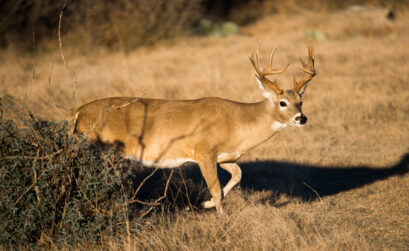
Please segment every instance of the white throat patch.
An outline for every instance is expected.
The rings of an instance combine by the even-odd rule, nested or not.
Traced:
[[[283,129],[287,126],[287,124],[278,122],[279,121],[274,121],[271,125],[271,127],[273,131],[277,131]]]

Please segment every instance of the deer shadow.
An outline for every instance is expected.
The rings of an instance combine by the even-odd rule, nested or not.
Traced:
[[[343,167],[331,166],[331,167],[292,163],[269,161],[252,162],[240,163],[243,173],[243,177],[240,186],[245,189],[249,189],[258,191],[265,190],[275,191],[278,195],[283,194],[293,197],[296,197],[304,201],[309,201],[336,194],[368,185],[377,181],[384,180],[392,176],[403,175],[409,172],[409,153],[406,153],[396,164],[378,168],[367,166],[357,166]]]
[[[358,188],[397,175],[403,175],[409,172],[409,153],[407,153],[394,165],[377,168],[366,166],[339,167],[333,166],[329,167],[286,162],[268,161],[260,161],[239,163],[242,170],[242,179],[239,185],[242,189],[249,191],[271,191],[272,195],[267,199],[270,204],[276,206],[281,206],[275,202],[282,194],[305,201],[313,201],[323,197]],[[138,198],[142,200],[152,200],[164,192],[166,182],[172,172],[172,179],[169,183],[167,195],[164,201],[168,208],[184,208],[199,209],[202,202],[211,198],[199,168],[196,164],[191,163],[187,163],[178,169],[159,169],[147,180],[138,194]],[[142,167],[138,167],[135,173],[137,178],[133,181],[138,185],[147,176],[152,173],[153,168]],[[221,184],[224,185],[230,180],[230,174],[223,169],[219,167],[218,172]]]

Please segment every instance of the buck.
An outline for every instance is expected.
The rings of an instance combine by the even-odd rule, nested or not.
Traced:
[[[273,59],[276,49],[272,50],[267,68],[262,67],[259,57],[259,45],[255,56],[251,55],[250,60],[256,72],[256,79],[265,99],[255,103],[243,103],[215,97],[208,97],[195,100],[167,100],[131,97],[114,97],[96,100],[79,107],[74,114],[74,132],[87,134],[91,140],[120,145],[124,155],[137,161],[146,166],[153,166],[163,168],[175,168],[186,162],[193,162],[197,163],[206,182],[212,198],[202,204],[205,209],[215,207],[218,213],[223,214],[221,199],[241,180],[241,170],[236,162],[244,153],[266,141],[288,125],[301,127],[306,124],[307,118],[302,112],[302,105],[301,98],[309,82],[315,75],[313,45],[308,43],[308,59],[307,63],[300,59],[302,66],[298,68],[304,72],[304,77],[297,81],[295,77],[293,89],[283,90],[277,85],[277,81],[268,80],[267,76],[284,72],[288,66],[277,68],[272,67]],[[231,174],[231,179],[222,190],[217,172],[217,164]]]

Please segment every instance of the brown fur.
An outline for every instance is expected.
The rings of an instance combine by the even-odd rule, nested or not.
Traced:
[[[127,155],[136,157],[139,161],[159,164],[164,160],[188,159],[198,163],[212,195],[212,202],[208,202],[207,207],[216,206],[219,213],[223,212],[221,205],[221,190],[219,181],[217,176],[216,163],[224,163],[222,167],[232,173],[232,180],[227,186],[225,194],[240,180],[241,174],[240,168],[234,163],[243,153],[265,141],[275,134],[279,129],[272,130],[271,125],[275,122],[286,124],[291,123],[290,118],[301,112],[299,104],[300,98],[293,90],[288,90],[276,98],[273,104],[270,99],[255,103],[241,103],[219,98],[204,98],[196,100],[166,100],[139,98],[117,97],[97,100],[84,105],[78,108],[75,113],[74,131],[78,133],[85,133],[94,141],[99,141],[112,144],[119,143],[124,146],[123,152]],[[281,111],[277,103],[283,98],[289,101],[288,109]]]
[[[255,58],[251,56],[250,59],[257,73],[256,77],[262,90],[266,100],[256,103],[242,103],[220,98],[203,98],[195,100],[166,100],[142,98],[118,97],[97,100],[79,107],[75,112],[74,132],[84,133],[90,136],[91,140],[122,145],[124,154],[130,156],[147,165],[153,165],[165,167],[175,167],[187,161],[193,161],[198,163],[213,198],[203,204],[207,208],[215,206],[219,214],[223,213],[221,200],[241,178],[241,169],[235,162],[243,153],[264,142],[276,133],[288,125],[304,126],[306,118],[301,111],[301,99],[300,88],[311,80],[315,75],[313,48],[310,42],[308,48],[309,56],[307,65],[302,61],[302,70],[307,74],[303,79],[295,83],[299,88],[284,91],[279,88],[276,81],[272,82],[265,77],[269,75],[281,73],[286,70],[288,65],[280,69],[273,69],[272,64],[274,49],[271,54],[267,69],[262,66],[259,59],[259,48]],[[222,191],[218,178],[216,163],[232,174],[232,178]]]

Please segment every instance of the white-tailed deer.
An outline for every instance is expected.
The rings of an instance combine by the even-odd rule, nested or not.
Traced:
[[[196,162],[199,166],[211,194],[212,199],[203,203],[204,208],[216,207],[218,213],[223,214],[221,199],[241,180],[241,169],[235,162],[247,151],[264,142],[288,125],[303,126],[307,120],[301,109],[302,104],[301,98],[309,81],[315,76],[313,46],[308,42],[308,62],[304,63],[300,58],[303,67],[298,67],[306,74],[299,82],[294,78],[294,89],[284,90],[280,89],[276,81],[271,81],[265,76],[283,73],[289,65],[281,68],[272,68],[272,63],[275,50],[272,51],[267,68],[263,68],[259,59],[259,47],[255,57],[249,56],[256,71],[256,78],[265,100],[255,103],[242,103],[226,99],[211,97],[194,100],[167,100],[131,97],[115,97],[97,100],[81,106],[75,111],[74,132],[87,134],[91,139],[106,143],[121,143],[123,153],[147,166],[154,166],[166,168],[178,167],[185,162]],[[217,164],[230,173],[232,177],[225,187],[221,189],[217,172]]]

